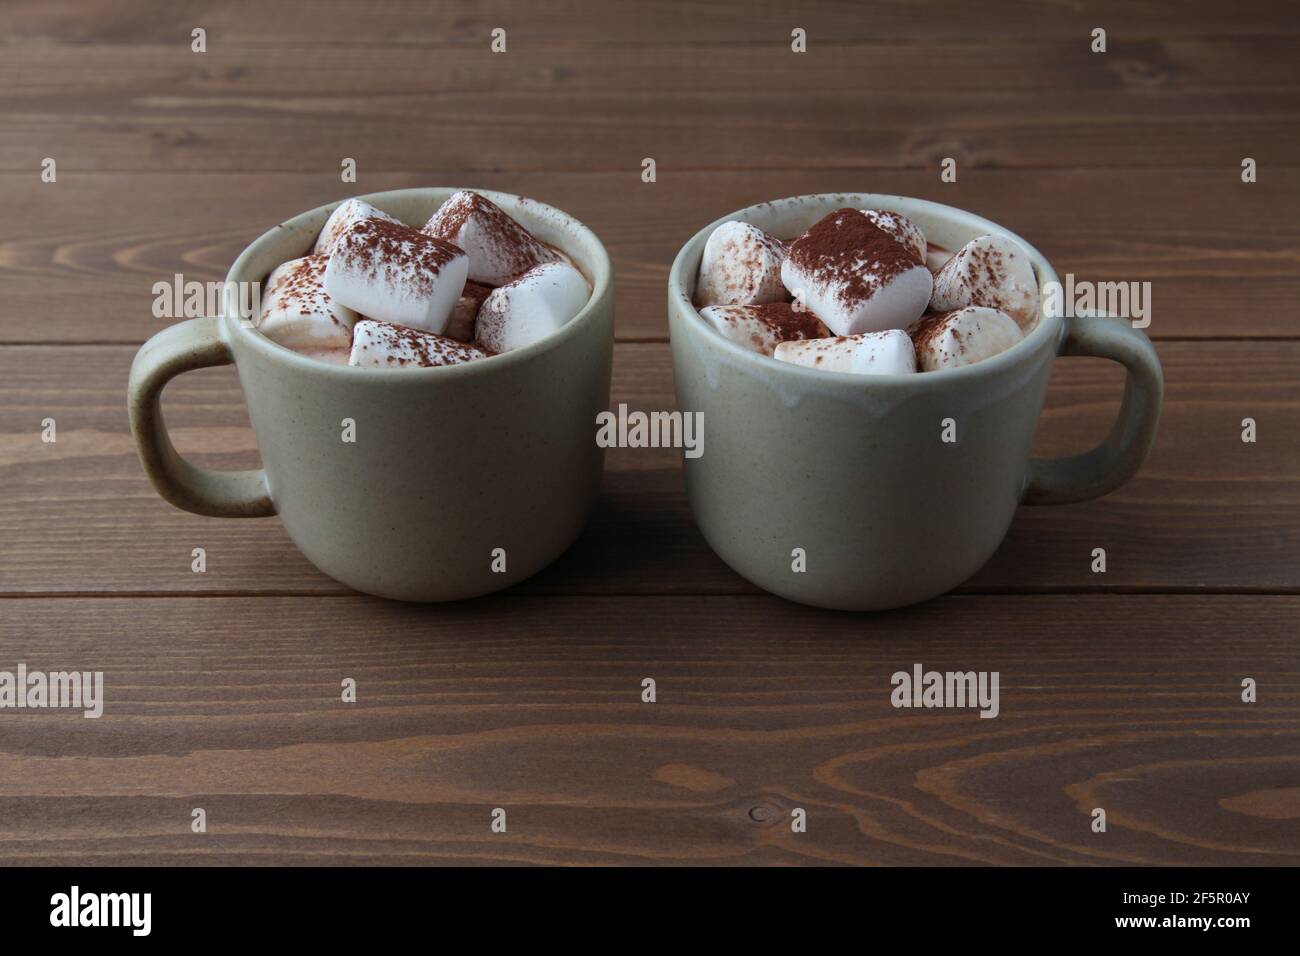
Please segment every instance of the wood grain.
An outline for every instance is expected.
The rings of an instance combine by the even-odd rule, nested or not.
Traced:
[[[1266,170],[1257,184],[1243,185],[1234,170],[978,170],[945,185],[931,172],[893,170],[682,172],[660,169],[660,182],[643,185],[635,173],[495,173],[452,170],[362,175],[358,183],[342,186],[331,170],[312,174],[109,174],[63,171],[55,184],[41,184],[35,174],[0,174],[0,203],[8,211],[0,230],[0,278],[7,293],[0,342],[113,342],[139,344],[167,323],[152,315],[154,282],[171,282],[176,274],[201,282],[220,281],[244,246],[283,219],[343,195],[417,186],[466,184],[531,195],[571,212],[598,232],[616,264],[617,332],[625,340],[665,340],[667,272],[679,248],[695,231],[735,209],[782,196],[850,189],[917,196],[976,211],[1012,229],[1038,247],[1061,273],[1092,281],[1152,282],[1152,338],[1293,337],[1300,333],[1294,306],[1300,282],[1300,168]],[[111,216],[102,208],[105,196],[117,197]]]
[[[515,596],[423,609],[363,598],[56,599],[0,601],[0,656],[38,668],[103,670],[106,705],[98,721],[64,711],[9,711],[0,724],[0,854],[7,862],[230,863],[945,864],[1297,864],[1300,840],[1294,825],[1300,683],[1294,650],[1298,597],[949,597],[917,608],[867,618],[797,607],[773,598],[543,598]],[[890,706],[891,675],[916,663],[935,670],[998,670],[1000,716],[981,720],[973,710],[905,710]],[[1258,681],[1259,703],[1240,702],[1242,677]],[[208,834],[189,832],[193,807],[207,810]],[[507,810],[507,834],[488,832],[494,807]],[[357,680],[358,703],[340,703],[340,681]],[[1107,810],[1107,833],[1090,832],[1091,810]],[[790,812],[807,810],[807,833],[791,833]],[[657,702],[641,703],[641,680],[655,679]]]
[[[4,710],[0,719],[0,860],[7,864],[1164,864],[1300,864],[1300,666],[1300,464],[1296,305],[1300,260],[1300,86],[1294,51],[1300,15],[1288,4],[1141,0],[958,3],[713,0],[286,2],[14,0],[0,8],[0,569],[0,668],[104,670],[106,715]],[[352,594],[310,567],[275,519],[235,522],[189,516],[161,502],[145,482],[126,429],[125,382],[134,348],[170,320],[151,316],[155,281],[222,279],[238,251],[281,219],[348,194],[442,183],[529,194],[572,212],[600,234],[616,262],[618,323],[613,400],[646,410],[674,407],[664,311],[668,266],[685,239],[721,214],[771,197],[851,190],[919,196],[976,211],[1018,232],[1078,279],[1153,282],[1153,325],[1168,384],[1158,444],[1138,479],[1095,503],[1020,510],[1001,550],[959,593],[885,615],[820,613],[757,592],[715,558],[692,523],[674,452],[613,450],[595,519],[574,548],[543,574],[504,595],[448,606],[409,607]],[[233,369],[183,375],[166,393],[167,419],[182,451],[211,468],[255,467],[258,455]],[[1072,454],[1102,438],[1118,407],[1122,373],[1106,362],[1060,361],[1035,445],[1038,455]],[[890,707],[890,674],[919,662],[927,669],[1000,672],[1000,717]],[[937,164],[949,155],[959,162],[957,183],[940,183]],[[508,809],[508,833],[489,833],[491,808]],[[509,30],[506,56],[487,51],[496,26]],[[807,29],[809,53],[789,52],[792,28]],[[359,182],[340,183],[342,157],[358,160]],[[1259,161],[1259,182],[1240,182],[1242,157]],[[1092,548],[1108,549],[1107,574],[1090,573]],[[1258,680],[1259,703],[1240,702],[1242,678]],[[208,573],[191,573],[191,548],[208,550]],[[189,51],[194,26],[208,30],[208,53]],[[189,832],[195,806],[208,811],[209,833]],[[358,703],[339,702],[344,677],[358,680]],[[1259,442],[1240,442],[1242,418],[1257,419]],[[1108,30],[1108,53],[1088,51],[1096,26]],[[42,158],[58,160],[57,183],[40,182]],[[43,418],[57,419],[58,443],[39,441]],[[808,811],[808,833],[789,832],[795,807]],[[639,182],[645,156],[657,159],[657,183]],[[657,680],[657,703],[640,702],[642,678]],[[1097,806],[1109,815],[1105,835],[1088,827]]]
[[[1284,3],[1243,3],[1228,7],[1215,0],[1183,0],[1174,11],[1165,0],[1095,0],[1084,5],[1068,0],[986,0],[978,5],[924,0],[879,0],[868,5],[830,0],[805,0],[796,7],[770,0],[669,0],[649,4],[638,0],[556,0],[542,5],[516,0],[460,0],[454,4],[409,0],[385,0],[358,5],[354,0],[325,0],[270,4],[256,0],[194,0],[182,6],[163,0],[138,0],[125,7],[64,0],[13,0],[0,8],[0,34],[16,43],[47,41],[105,44],[159,43],[187,37],[196,24],[239,44],[278,48],[291,42],[336,46],[381,45],[385,47],[483,45],[492,27],[503,25],[527,41],[639,47],[648,44],[785,43],[793,26],[802,24],[811,37],[828,43],[903,40],[988,42],[1005,36],[1041,40],[1089,37],[1093,27],[1104,25],[1113,38],[1155,39],[1293,35],[1300,32],[1295,12]]]
[[[780,47],[764,50],[532,47],[494,56],[486,46],[448,54],[384,49],[322,53],[308,44],[270,55],[260,47],[224,46],[214,39],[208,54],[191,53],[187,33],[167,47],[27,45],[5,47],[0,120],[10,134],[0,141],[0,170],[37,172],[41,157],[53,157],[72,171],[336,171],[345,156],[364,170],[491,169],[625,170],[635,177],[644,157],[653,157],[664,171],[702,168],[927,168],[936,174],[944,157],[954,157],[961,168],[1211,167],[1235,174],[1244,155],[1270,167],[1300,164],[1300,108],[1292,83],[1278,82],[1286,47],[1276,38],[1239,44],[1220,71],[1219,46],[1167,50],[1159,43],[1136,44],[1101,56],[1087,53],[1087,32],[1066,46],[1035,42],[1031,56],[1010,48],[986,86],[974,53],[832,45],[802,56]],[[1260,77],[1247,83],[1252,109],[1240,109],[1241,91],[1220,77],[1233,71]],[[651,83],[661,73],[679,80]]]
[[[1160,349],[1168,383],[1165,410],[1155,450],[1137,480],[1101,500],[1070,506],[1021,509],[1000,552],[966,587],[977,591],[1176,590],[1300,590],[1300,450],[1294,440],[1300,421],[1293,388],[1300,343],[1279,343],[1164,343]],[[127,432],[124,391],[132,348],[91,346],[0,348],[0,474],[8,491],[0,505],[0,588],[1,592],[345,592],[299,556],[276,520],[224,521],[185,514],[160,501],[145,481]],[[522,589],[556,594],[733,593],[753,591],[713,555],[694,526],[684,497],[679,460],[674,450],[612,449],[598,513],[572,552]],[[200,465],[222,468],[256,467],[256,448],[234,372],[212,369],[183,376],[167,389],[164,408],[175,442]],[[1122,372],[1109,362],[1059,360],[1036,443],[1037,455],[1073,454],[1102,439],[1112,422],[1122,389]],[[668,347],[658,343],[617,346],[612,403],[649,410],[675,407]],[[1088,566],[1095,546],[1108,549],[1107,574],[1092,574]],[[40,442],[40,422],[55,417],[60,440],[52,446]],[[1242,444],[1240,422],[1247,416],[1258,420],[1259,442]],[[190,552],[195,546],[207,549],[208,572],[192,574]]]
[[[1295,39],[1286,35],[1138,40],[1120,36],[1104,56],[1074,38],[1048,41],[998,34],[981,41],[930,38],[920,43],[816,38],[808,55],[794,55],[781,32],[757,47],[719,43],[664,43],[651,39],[624,46],[594,41],[518,42],[504,56],[491,54],[487,30],[482,43],[430,49],[425,45],[350,42],[321,56],[312,55],[317,46],[296,32],[275,41],[276,56],[254,42],[213,34],[207,54],[193,53],[187,30],[156,42],[131,44],[16,44],[0,71],[12,102],[48,102],[65,107],[73,101],[114,103],[145,90],[149,107],[187,103],[226,110],[260,106],[291,117],[307,104],[324,105],[322,91],[342,91],[340,110],[371,106],[383,113],[425,97],[445,100],[454,95],[559,96],[584,90],[609,96],[681,95],[722,96],[753,93],[756,75],[770,79],[761,89],[776,97],[811,94],[848,97],[889,92],[907,99],[924,91],[951,91],[959,96],[1043,92],[1045,86],[1066,87],[1077,93],[1132,94],[1134,106],[1214,92],[1226,85],[1261,92],[1286,91],[1295,83],[1295,69],[1288,61]],[[878,81],[915,70],[919,56],[926,59],[925,83],[887,89]]]

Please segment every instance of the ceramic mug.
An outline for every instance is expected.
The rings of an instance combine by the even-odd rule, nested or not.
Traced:
[[[697,524],[713,550],[740,575],[767,591],[803,603],[834,609],[865,610],[903,606],[947,592],[976,572],[999,547],[1019,504],[1059,504],[1103,496],[1135,475],[1153,443],[1162,401],[1163,375],[1153,346],[1130,322],[1108,318],[1044,316],[1023,340],[1005,352],[967,367],[908,375],[862,376],[794,366],[751,351],[718,336],[701,318],[691,300],[705,242],[719,223],[739,219],[788,240],[839,207],[897,210],[918,224],[931,242],[954,251],[981,234],[1001,234],[1025,246],[1041,287],[1060,280],[1043,256],[1017,235],[974,214],[925,200],[875,194],[822,194],[765,203],[730,214],[702,229],[679,251],[669,276],[669,319],[679,409],[702,413],[709,438],[702,457],[683,460],[688,497]],[[1087,355],[1123,363],[1128,374],[1118,421],[1102,444],[1085,454],[1057,460],[1030,459],[1031,445],[1056,355]]]
[[[133,433],[146,473],[160,495],[175,506],[204,515],[246,518],[278,514],[292,541],[317,568],[355,590],[410,601],[442,601],[473,597],[505,588],[539,571],[570,547],[594,508],[604,455],[594,440],[596,416],[609,406],[614,314],[611,264],[600,240],[580,222],[550,206],[511,195],[480,191],[536,235],[569,255],[594,285],[587,306],[557,332],[524,348],[455,367],[384,369],[331,365],[298,354],[271,341],[239,316],[239,282],[261,283],[277,264],[307,254],[335,203],[302,214],[263,234],[238,256],[228,275],[224,316],[192,319],[161,331],[140,348],[130,372],[129,405]],[[161,417],[160,397],[166,382],[183,371],[235,363],[262,458],[261,470],[221,473],[192,465],[176,453]],[[408,224],[422,225],[455,188],[423,188],[373,194],[361,198]],[[353,421],[353,442],[344,442],[345,420]]]

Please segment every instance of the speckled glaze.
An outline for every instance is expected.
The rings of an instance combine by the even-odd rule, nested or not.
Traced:
[[[743,209],[703,228],[680,251],[669,274],[668,307],[678,403],[682,410],[703,412],[706,440],[702,457],[683,460],[690,506],[704,537],[726,563],[757,586],[800,603],[845,610],[885,609],[921,601],[955,588],[984,564],[1001,543],[1018,505],[1060,503],[1096,497],[1118,487],[1138,470],[1155,436],[1163,389],[1160,365],[1149,340],[1126,321],[1091,317],[1044,317],[1014,348],[975,365],[932,373],[865,377],[793,366],[745,349],[712,332],[690,301],[707,235],[721,222],[741,218],[782,239],[792,239],[828,213],[844,206],[898,211],[918,224],[932,243],[954,250],[986,232],[1010,236],[1028,250],[1041,286],[1059,279],[1042,255],[1014,233],[970,213],[928,201],[876,194],[825,194],[797,197]],[[1127,366],[1128,380],[1118,422],[1101,446],[1072,458],[1048,461],[1028,457],[1054,359],[1059,353],[1107,357]],[[941,442],[944,419],[954,419],[957,442]],[[793,571],[795,549],[804,549],[806,572]]]
[[[506,194],[477,189],[539,237],[569,255],[595,286],[587,306],[557,333],[522,349],[467,364],[445,368],[376,369],[329,365],[284,349],[239,319],[237,286],[229,286],[224,316],[191,320],[164,330],[143,346],[132,369],[129,401],[134,435],[147,473],[162,497],[181,508],[207,515],[247,517],[278,513],[294,544],[322,571],[359,591],[414,602],[470,598],[508,587],[539,571],[566,550],[580,533],[594,505],[604,457],[595,441],[596,415],[608,408],[614,320],[611,265],[603,245],[587,227],[550,206]],[[264,464],[261,470],[231,474],[196,468],[176,455],[162,423],[157,400],[167,380],[185,370],[235,362]],[[228,274],[228,282],[262,281],[278,263],[306,254],[336,203],[304,213],[262,235],[239,256]],[[385,192],[360,198],[418,228],[456,188],[429,188]],[[344,419],[355,420],[355,444],[341,441]],[[494,549],[505,550],[505,573],[492,571]]]

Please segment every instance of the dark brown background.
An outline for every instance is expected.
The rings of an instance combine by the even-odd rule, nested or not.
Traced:
[[[1300,255],[1300,22],[1289,3],[532,3],[25,3],[0,7],[0,669],[104,669],[109,702],[98,722],[65,712],[0,712],[0,861],[15,863],[1214,863],[1300,863],[1300,748],[1297,260]],[[308,566],[274,520],[224,521],[182,514],[159,501],[143,478],[126,429],[124,382],[134,349],[163,324],[150,314],[156,280],[220,280],[240,248],[284,217],[348,194],[439,183],[528,193],[574,213],[599,232],[616,260],[619,316],[613,401],[648,410],[673,405],[663,288],[677,246],[710,219],[755,201],[819,190],[893,191],[969,208],[1015,229],[1079,279],[1154,282],[1152,328],[1169,383],[1159,442],[1139,478],[1087,505],[1022,510],[997,557],[955,595],[879,616],[815,612],[757,592],[718,561],[693,527],[673,452],[613,451],[596,520],[571,553],[533,581],[502,596],[454,606],[406,607],[351,594]],[[167,391],[167,417],[181,449],[207,467],[254,467],[258,456],[232,369],[188,374]],[[1122,373],[1101,361],[1060,361],[1037,442],[1040,455],[1076,452],[1101,439],[1117,409]],[[920,661],[928,668],[1000,670],[1003,715],[891,709],[889,675]],[[489,833],[491,808],[508,809],[508,834]],[[343,677],[358,679],[359,703],[338,702]],[[190,833],[191,808],[208,810],[209,834]],[[507,28],[508,54],[489,53],[489,32]],[[358,183],[339,183],[342,157],[358,160]],[[641,678],[657,679],[659,703],[640,703]],[[1259,703],[1239,702],[1243,677],[1259,681]],[[792,807],[808,810],[808,833],[789,832]],[[789,52],[792,28],[807,29],[809,53]],[[958,183],[939,182],[944,156],[959,161]],[[1108,550],[1107,574],[1089,572],[1092,548]],[[642,157],[657,159],[658,183],[639,181]],[[40,443],[44,417],[58,420],[58,444]],[[207,549],[208,573],[191,573],[191,548]],[[44,156],[58,160],[58,183],[39,181]],[[193,27],[208,30],[208,53],[190,52]],[[1240,182],[1244,156],[1258,160],[1259,182]],[[1108,30],[1108,53],[1088,51],[1096,26]],[[1239,441],[1245,416],[1258,420],[1258,443]],[[1109,811],[1107,834],[1088,828],[1096,806]]]

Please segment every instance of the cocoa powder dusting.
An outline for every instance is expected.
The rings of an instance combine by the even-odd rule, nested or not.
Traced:
[[[739,270],[729,270],[721,289],[711,290],[722,302],[740,302],[754,299],[765,284],[775,281],[779,286],[780,264],[788,253],[788,244],[753,227],[745,232],[738,242],[737,237],[729,237],[721,245],[721,258],[739,265]]]
[[[434,279],[446,265],[465,254],[460,248],[445,240],[431,236],[400,223],[393,223],[374,218],[357,221],[347,232],[336,251],[350,266],[371,277],[383,276],[389,280],[412,286],[412,294],[427,295],[431,291]]]
[[[937,347],[936,342],[946,332],[951,331],[957,354],[965,354],[968,348],[961,340],[960,332],[956,329],[948,329],[947,326],[950,319],[962,310],[928,313],[911,326],[907,331],[912,340],[914,349],[918,356],[925,350]],[[947,357],[950,353],[944,348],[939,354]]]
[[[541,263],[560,260],[559,256],[551,247],[537,239],[521,225],[488,199],[474,192],[464,191],[455,195],[444,204],[424,228],[423,233],[455,244],[460,241],[462,231],[471,219],[475,220],[477,241],[490,249],[492,259],[501,263],[504,270],[514,277]]]
[[[388,364],[404,367],[433,367],[460,364],[476,359],[489,357],[492,353],[478,347],[459,342],[445,336],[428,333],[401,326],[375,321],[374,331],[379,341],[390,353],[400,351],[413,353],[413,358],[390,354],[385,358]]]
[[[328,314],[327,299],[323,286],[323,278],[329,256],[321,253],[304,257],[276,280],[267,290],[268,297],[273,293],[278,293],[283,307],[294,306],[302,315],[317,314]]]
[[[907,254],[919,264],[924,264],[924,257],[918,248],[913,243],[913,237],[922,238],[919,234],[919,227],[900,214],[887,210],[869,209],[860,211],[874,224],[896,240],[903,247]]]
[[[950,260],[938,274],[946,280],[954,281],[970,304],[1002,309],[1006,304],[1000,291],[1003,281],[1010,271],[1009,260],[1016,258],[1014,253],[1005,253],[1000,249],[977,244]]]
[[[832,212],[816,223],[790,247],[789,259],[808,274],[815,284],[837,288],[836,296],[847,308],[870,297],[885,283],[917,266],[916,258],[892,236],[874,224],[857,210],[846,208]]]
[[[750,306],[751,314],[769,327],[778,341],[786,341],[824,338],[831,334],[824,324],[809,310],[795,310],[791,304],[782,302]]]

